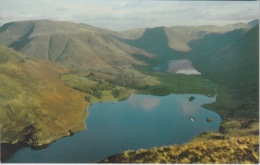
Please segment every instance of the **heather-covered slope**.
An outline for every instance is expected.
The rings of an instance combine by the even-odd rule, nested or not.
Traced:
[[[1,123],[0,127],[1,137],[1,143],[10,143],[25,142],[33,146],[48,144],[63,136],[71,135],[69,134],[85,128],[84,121],[86,117],[86,107],[87,105],[82,94],[64,85],[62,81],[59,78],[60,74],[67,72],[68,69],[48,61],[35,61],[30,59],[26,56],[14,51],[8,47],[0,46],[0,53],[0,117]]]
[[[238,137],[226,140],[205,141],[193,142],[186,145],[180,146],[167,146],[158,148],[148,149],[142,149],[135,151],[126,151],[119,155],[112,156],[104,160],[100,161],[100,163],[157,163],[190,164],[251,164],[255,164],[259,163],[259,158],[258,137],[254,136],[249,137]]]

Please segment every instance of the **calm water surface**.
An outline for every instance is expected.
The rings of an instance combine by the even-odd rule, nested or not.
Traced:
[[[86,121],[87,129],[78,133],[70,137],[63,138],[52,144],[47,148],[39,150],[33,150],[29,148],[24,148],[16,152],[7,162],[12,163],[75,163],[79,162],[84,163],[89,163],[98,161],[112,155],[117,154],[129,149],[134,150],[142,148],[150,148],[173,144],[182,144],[190,141],[197,135],[205,131],[218,131],[221,120],[220,116],[215,112],[202,108],[200,105],[214,102],[216,98],[210,98],[202,95],[190,94],[181,95],[173,94],[161,97],[157,96],[135,94],[130,96],[127,100],[112,103],[110,102],[93,104],[89,109],[89,114]],[[206,122],[207,117],[213,118],[213,122]],[[196,98],[192,101],[188,101],[191,96]]]

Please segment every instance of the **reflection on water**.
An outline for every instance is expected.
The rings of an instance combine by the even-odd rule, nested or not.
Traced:
[[[136,107],[146,110],[151,110],[156,109],[154,108],[160,104],[160,98],[155,98],[151,96],[148,96],[144,97],[141,95],[131,95],[127,100],[128,103],[131,107],[136,108]]]
[[[187,59],[183,59],[181,60],[170,60],[165,63],[164,63],[152,68],[156,71],[163,71],[171,73],[183,74],[188,75],[200,75],[201,73],[193,67],[192,62]]]
[[[205,101],[200,98],[202,97],[197,97],[199,98],[194,98],[194,100],[192,101],[188,100],[185,98],[180,98],[178,101],[180,105],[183,112],[184,116],[191,117],[196,115],[201,112],[200,111],[202,105],[208,103],[212,103],[210,102],[205,102]],[[216,97],[211,98],[215,100]]]
[[[194,74],[199,75],[197,74],[202,74],[199,72],[193,67],[191,62],[187,59],[182,59],[184,60],[173,60],[169,61],[168,68],[168,72],[172,73],[185,74],[189,75]]]
[[[205,109],[200,105],[214,102],[216,98],[210,98],[205,96],[193,94],[191,95],[187,94],[183,95],[172,94],[167,96],[133,95],[124,101],[119,101],[112,104],[108,102],[104,103],[97,103],[92,105],[89,109],[89,114],[86,121],[87,129],[76,134],[72,137],[63,138],[52,144],[47,148],[40,150],[32,150],[29,148],[23,148],[15,153],[7,162],[12,163],[92,163],[103,159],[109,156],[120,153],[126,150],[134,150],[142,148],[149,148],[175,144],[181,144],[189,142],[197,135],[205,131],[218,131],[219,126],[221,119],[217,113]],[[210,123],[205,120],[209,117],[214,120]],[[195,99],[191,101],[189,99],[192,95]]]
[[[1,150],[0,154],[1,152],[1,162],[5,162],[7,160],[16,152],[22,148],[26,146],[23,144],[9,144],[1,143],[0,146],[1,144],[0,148]]]

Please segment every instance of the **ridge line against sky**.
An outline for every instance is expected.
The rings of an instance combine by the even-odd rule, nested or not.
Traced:
[[[141,28],[163,26],[167,26],[186,25],[190,26],[205,25],[222,25],[240,22],[248,22],[259,17],[259,1],[168,1],[129,0],[113,0],[115,1],[107,0],[36,0],[6,0],[8,1],[0,0],[0,26],[8,22],[27,20],[48,19],[55,20],[70,21],[80,23],[84,23],[95,26],[113,30],[126,30],[136,28]]]

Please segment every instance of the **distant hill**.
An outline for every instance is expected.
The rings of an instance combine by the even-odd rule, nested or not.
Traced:
[[[66,86],[59,78],[60,74],[68,72],[67,68],[60,66],[49,61],[38,61],[32,60],[28,57],[4,46],[0,46],[0,114],[1,112],[0,118],[1,122],[0,126],[1,138],[1,143],[9,143],[24,142],[34,146],[48,144],[61,137],[66,136],[85,128],[86,106],[88,105],[84,100],[84,96],[79,92]]]
[[[201,45],[200,49],[204,49],[209,52],[212,51],[210,47],[215,48],[214,44],[222,45],[225,46],[231,42],[236,40],[243,34],[234,34],[234,37],[226,38],[221,38],[225,34],[230,32],[234,30],[241,31],[245,31],[249,29],[249,24],[245,23],[238,23],[222,26],[205,25],[203,26],[179,26],[165,27],[147,28],[142,34],[140,28],[137,36],[143,34],[138,38],[133,38],[122,36],[122,41],[134,47],[145,50],[147,52],[155,55],[155,58],[147,58],[144,56],[139,56],[137,59],[144,61],[150,64],[151,66],[156,67],[160,66],[161,70],[168,70],[168,60],[181,60],[186,58],[190,58],[190,54],[196,51],[192,51],[190,44],[195,42]],[[214,36],[219,36],[219,40],[223,40],[220,43],[212,41],[215,40]],[[207,37],[211,39],[204,43],[200,43],[204,41],[204,37]],[[200,58],[200,54],[193,56],[196,58]],[[203,45],[206,44],[206,47]],[[201,41],[197,42],[196,41]]]
[[[173,49],[177,51],[185,52],[189,52],[191,49],[188,44],[192,41],[197,40],[202,38],[207,34],[213,33],[222,34],[235,29],[239,29],[243,28],[244,29],[248,28],[248,24],[242,23],[236,23],[238,24],[233,24],[222,26],[207,25],[201,26],[173,26],[165,29],[166,34],[169,41],[169,46]]]
[[[249,24],[241,23],[236,23],[238,24],[233,24],[222,26],[204,25],[206,26],[179,26],[165,27],[147,28],[139,38],[131,39],[126,40],[127,43],[138,48],[143,49],[150,53],[155,54],[161,57],[164,56],[171,56],[175,58],[180,58],[183,53],[189,52],[191,49],[188,44],[192,41],[198,40],[202,38],[207,34],[213,33],[218,34],[223,34],[230,31],[237,29],[247,29],[250,27]],[[139,35],[142,33],[139,31]]]
[[[97,28],[83,24],[79,24],[68,22],[45,20],[38,20],[36,21],[28,21],[14,22],[3,25],[0,29],[0,44],[7,46],[27,55],[34,58],[48,60],[64,64],[74,69],[78,70],[84,68],[97,67],[106,65],[139,64],[144,64],[134,59],[134,55],[139,55],[152,56],[144,51],[130,46],[121,42],[111,34],[118,35],[120,34],[108,30]]]

